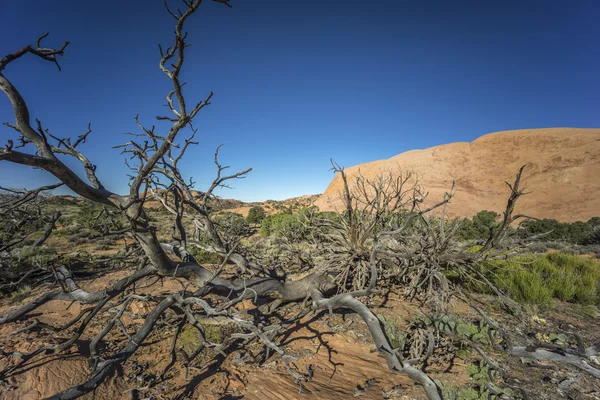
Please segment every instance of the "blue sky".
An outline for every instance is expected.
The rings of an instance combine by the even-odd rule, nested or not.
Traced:
[[[470,141],[486,133],[510,129],[563,126],[576,127],[600,127],[600,1],[523,1],[283,0],[232,0],[233,9],[207,0],[188,24],[190,46],[183,75],[188,102],[203,99],[211,89],[215,93],[211,104],[197,118],[200,145],[190,151],[182,167],[186,175],[195,177],[201,191],[213,177],[212,153],[222,143],[221,160],[233,169],[255,168],[247,179],[233,183],[236,190],[220,191],[220,195],[254,202],[323,192],[331,178],[329,158],[347,166],[389,157],[405,151],[458,141]],[[60,73],[53,65],[29,56],[11,64],[4,73],[23,93],[33,115],[58,136],[82,134],[90,121],[94,132],[83,149],[98,167],[99,177],[110,190],[125,194],[127,190],[126,170],[121,153],[110,147],[128,141],[123,132],[136,130],[134,115],[150,126],[156,114],[165,114],[164,99],[170,83],[159,70],[157,44],[169,45],[174,24],[160,1],[12,1],[1,1],[0,52],[1,56],[32,42],[43,32],[50,31],[46,45],[71,41]],[[0,186],[29,187],[56,181],[46,173],[0,161]],[[14,121],[9,102],[0,96],[0,121]],[[0,141],[14,137],[12,129],[1,126]]]

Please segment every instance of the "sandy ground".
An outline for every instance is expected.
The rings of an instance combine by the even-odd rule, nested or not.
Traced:
[[[362,394],[361,399],[425,399],[423,391],[404,374],[390,373],[383,358],[375,350],[365,324],[354,314],[335,313],[331,316],[324,312],[316,316],[309,315],[277,339],[288,354],[297,358],[293,365],[296,371],[304,373],[311,364],[314,370],[314,379],[300,387],[288,374],[278,354],[258,363],[246,362],[247,357],[258,356],[263,348],[260,344],[251,346],[246,354],[236,352],[212,361],[200,358],[186,380],[186,371],[179,362],[169,372],[165,380],[151,388],[141,390],[139,398],[158,399],[244,399],[257,400],[354,399],[357,386],[375,378],[375,384]],[[85,380],[89,373],[87,348],[91,339],[103,326],[104,317],[88,331],[73,348],[63,353],[42,355],[30,367],[20,370],[0,384],[0,398],[10,400],[35,400],[44,398]],[[538,398],[553,399],[573,398],[580,399],[600,399],[600,382],[571,367],[559,366],[553,369],[533,368],[515,358],[508,359],[500,354],[489,353],[509,368],[512,376]],[[129,399],[131,388],[144,388],[151,377],[160,375],[171,358],[172,331],[160,330],[150,336],[136,354],[105,383],[84,399]],[[498,321],[524,337],[533,337],[540,332],[578,332],[587,344],[600,341],[600,315],[583,318],[575,305],[560,302],[553,310],[536,319],[523,318],[518,321],[499,314],[493,316]],[[31,319],[0,325],[0,345],[4,352],[33,350],[46,343],[58,343],[67,339],[72,331],[42,337],[35,331],[13,333],[33,323]],[[393,292],[387,299],[375,299],[369,304],[374,313],[396,318],[401,328],[422,313],[417,304],[404,301]],[[433,363],[427,369],[429,376],[447,385],[462,386],[471,383],[466,366],[477,358],[473,351],[471,362],[457,357],[451,364]],[[42,322],[59,327],[82,311],[82,305],[54,300],[32,312],[31,316]],[[123,319],[129,333],[133,333],[144,320],[138,316],[148,313],[152,306],[137,301],[131,308],[132,314]],[[180,283],[172,279],[165,279],[147,288],[141,288],[146,282],[140,282],[138,293],[165,294],[181,289]],[[106,357],[124,347],[127,338],[118,330],[114,330],[102,343],[102,355]],[[127,275],[128,271],[118,271],[93,280],[79,282],[85,290],[98,290]],[[17,307],[39,296],[49,289],[40,289],[16,304],[5,298],[0,301],[0,316]],[[451,303],[451,312],[467,320],[475,317],[473,311],[462,303]],[[557,391],[557,384],[571,377],[579,379],[573,386],[577,393]],[[17,360],[1,358],[0,370]],[[290,306],[282,308],[282,314],[294,315]],[[251,304],[246,301],[237,305],[242,312]]]
[[[170,371],[171,378],[144,396],[151,394],[150,398],[175,398],[212,399],[231,399],[238,398],[262,400],[289,399],[354,399],[355,389],[370,379],[376,379],[376,383],[362,395],[362,399],[381,399],[384,391],[392,393],[393,397],[422,398],[422,391],[406,375],[389,373],[384,359],[375,352],[366,327],[355,315],[345,316],[336,314],[331,321],[333,328],[328,325],[329,317],[323,317],[307,326],[309,316],[280,339],[287,352],[299,359],[294,363],[298,371],[305,373],[310,364],[314,369],[314,379],[304,384],[302,390],[285,370],[285,365],[276,355],[262,364],[241,363],[238,356],[230,355],[220,363],[210,363],[193,372],[191,381],[185,380],[185,369],[178,365]],[[37,368],[27,368],[10,377],[3,388],[2,399],[40,399],[84,381],[89,372],[86,354],[89,341],[103,326],[91,325],[90,331],[69,352],[41,356],[33,365]],[[150,337],[145,345],[107,382],[94,393],[84,397],[90,399],[127,399],[131,388],[145,386],[138,381],[147,373],[159,374],[170,361],[170,335],[156,334]],[[65,332],[41,338],[37,332],[12,333],[31,324],[33,320],[29,319],[0,326],[0,344],[4,351],[31,351],[47,342],[57,343],[65,340],[70,336]],[[83,308],[77,303],[53,301],[32,312],[31,316],[44,323],[59,326],[77,315]],[[80,284],[86,290],[97,290],[125,276],[126,272],[122,271]],[[402,314],[408,320],[417,313],[416,309],[400,301],[394,301],[388,306],[387,313]],[[149,292],[158,295],[181,289],[179,282],[167,279],[161,284],[154,285],[151,290],[139,290],[139,293]],[[118,330],[106,337],[105,349],[117,350],[124,345],[126,338]],[[0,314],[4,314],[45,292],[34,291],[28,298],[13,305],[7,299],[0,301]],[[468,379],[463,367],[457,366],[456,371],[440,374],[463,382]],[[132,312],[142,314],[151,311],[148,305],[137,301],[131,307]],[[123,318],[130,333],[141,323],[141,319]],[[0,363],[1,369],[16,360],[2,359]],[[262,346],[256,344],[250,350],[257,355]]]

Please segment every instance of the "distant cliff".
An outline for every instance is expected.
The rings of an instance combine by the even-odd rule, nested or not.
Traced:
[[[585,221],[593,216],[600,216],[600,129],[558,128],[547,128],[497,132],[482,136],[471,143],[463,142],[442,145],[422,150],[414,150],[402,153],[389,159],[370,162],[346,169],[350,181],[359,170],[367,178],[372,178],[384,171],[410,170],[417,174],[421,183],[429,193],[428,205],[443,198],[443,194],[450,189],[452,182],[456,182],[456,194],[448,208],[450,215],[470,217],[482,210],[503,211],[510,192],[504,181],[512,182],[519,168],[528,163],[522,179],[530,193],[519,200],[517,211],[540,218],[554,218],[564,222]],[[342,188],[342,182],[339,173],[315,203],[322,211],[341,209],[342,203],[339,194]]]

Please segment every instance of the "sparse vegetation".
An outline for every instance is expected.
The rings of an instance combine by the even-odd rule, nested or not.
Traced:
[[[454,185],[439,199],[427,199],[427,192],[410,171],[384,172],[375,179],[367,179],[360,173],[349,179],[344,168],[332,161],[333,170],[343,183],[341,212],[323,213],[297,200],[272,207],[281,212],[267,217],[263,208],[254,206],[247,218],[226,209],[214,191],[233,180],[246,177],[251,168],[228,175],[215,150],[216,177],[202,193],[194,188],[194,181],[181,172],[179,162],[195,142],[194,118],[210,103],[212,92],[203,100],[187,101],[180,78],[188,45],[184,26],[201,5],[201,0],[191,0],[167,14],[176,20],[172,45],[161,49],[159,66],[171,87],[166,93],[166,114],[155,118],[171,125],[162,132],[135,119],[140,131],[119,147],[126,157],[131,179],[127,196],[111,192],[101,183],[93,163],[81,152],[91,129],[77,138],[58,138],[39,121],[32,127],[27,104],[13,83],[0,73],[0,87],[14,106],[17,141],[24,146],[15,147],[12,140],[0,149],[0,160],[44,169],[62,183],[30,191],[10,191],[2,197],[0,231],[1,288],[18,305],[0,317],[0,324],[16,324],[33,316],[33,312],[53,301],[82,305],[79,314],[65,324],[35,323],[24,330],[35,337],[27,352],[18,346],[2,351],[0,383],[39,366],[43,354],[69,352],[86,359],[90,373],[52,398],[73,399],[87,395],[130,364],[144,347],[169,339],[172,359],[159,375],[145,374],[133,391],[158,390],[175,373],[175,365],[185,371],[185,389],[200,383],[233,352],[257,369],[278,364],[300,390],[313,379],[316,368],[299,369],[290,346],[292,330],[303,325],[328,347],[314,325],[328,313],[334,331],[345,329],[335,321],[336,313],[355,313],[369,344],[383,358],[390,372],[405,374],[422,387],[429,399],[453,398],[468,399],[509,397],[524,392],[494,358],[544,361],[576,368],[598,379],[600,371],[593,363],[600,350],[576,336],[577,346],[567,347],[570,337],[555,330],[536,336],[505,328],[522,303],[548,306],[555,299],[588,307],[600,303],[600,268],[595,260],[571,254],[530,255],[526,244],[551,228],[555,239],[582,245],[595,245],[599,220],[565,225],[546,220],[523,223],[519,229],[512,228],[525,217],[514,213],[516,203],[524,193],[522,167],[508,186],[506,207],[501,214],[482,210],[471,220],[449,219],[445,208],[454,196]],[[435,363],[451,369],[456,356],[469,356],[468,374],[472,380],[467,387],[443,389],[432,377],[429,367]],[[33,44],[0,59],[0,71],[28,54],[54,63],[65,54],[68,41],[59,48],[40,47],[45,34]],[[421,311],[407,323],[399,316],[376,316],[373,299],[388,301],[390,293]],[[64,184],[82,198],[67,214],[38,194]],[[58,157],[70,156],[82,163],[85,180]],[[458,303],[475,313],[466,320],[453,314],[450,309]],[[476,295],[492,297],[495,315],[490,317]],[[116,280],[103,280],[103,268],[116,270],[122,275]],[[253,237],[250,224],[261,222],[261,238]],[[48,246],[54,240],[67,250],[59,253]],[[29,299],[30,293],[49,286],[39,298]],[[94,278],[83,287],[78,272]]]
[[[18,303],[30,296],[32,292],[32,288],[28,285],[24,285],[26,286],[22,286],[18,289],[11,293],[10,298],[10,302],[13,304]]]

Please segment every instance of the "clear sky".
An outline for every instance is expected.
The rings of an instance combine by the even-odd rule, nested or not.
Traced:
[[[212,154],[217,145],[224,144],[221,161],[234,169],[255,168],[248,178],[233,184],[236,189],[219,194],[252,202],[323,192],[331,179],[330,157],[346,166],[390,157],[408,150],[457,141],[470,141],[484,134],[501,130],[544,127],[600,127],[600,1],[504,0],[451,1],[405,0],[231,0],[232,8],[207,0],[188,23],[190,46],[183,75],[188,103],[204,98],[210,90],[215,92],[212,103],[197,118],[200,145],[188,153],[183,170],[197,179],[201,191],[213,175]],[[98,168],[99,177],[108,188],[119,193],[127,193],[126,169],[120,152],[110,147],[128,141],[122,132],[136,130],[133,118],[138,112],[142,121],[150,126],[156,114],[165,114],[164,99],[170,83],[158,68],[158,43],[170,45],[173,21],[160,1],[38,1],[4,0],[0,2],[0,57],[32,42],[45,31],[51,32],[45,43],[59,46],[65,40],[71,41],[61,73],[51,64],[29,56],[11,64],[4,73],[23,93],[32,111],[56,136],[81,135],[91,121],[94,132],[83,149]],[[0,186],[31,187],[56,181],[42,171],[0,162]],[[0,121],[14,121],[9,101],[2,95],[0,99]],[[0,141],[13,137],[12,129],[1,126]]]

